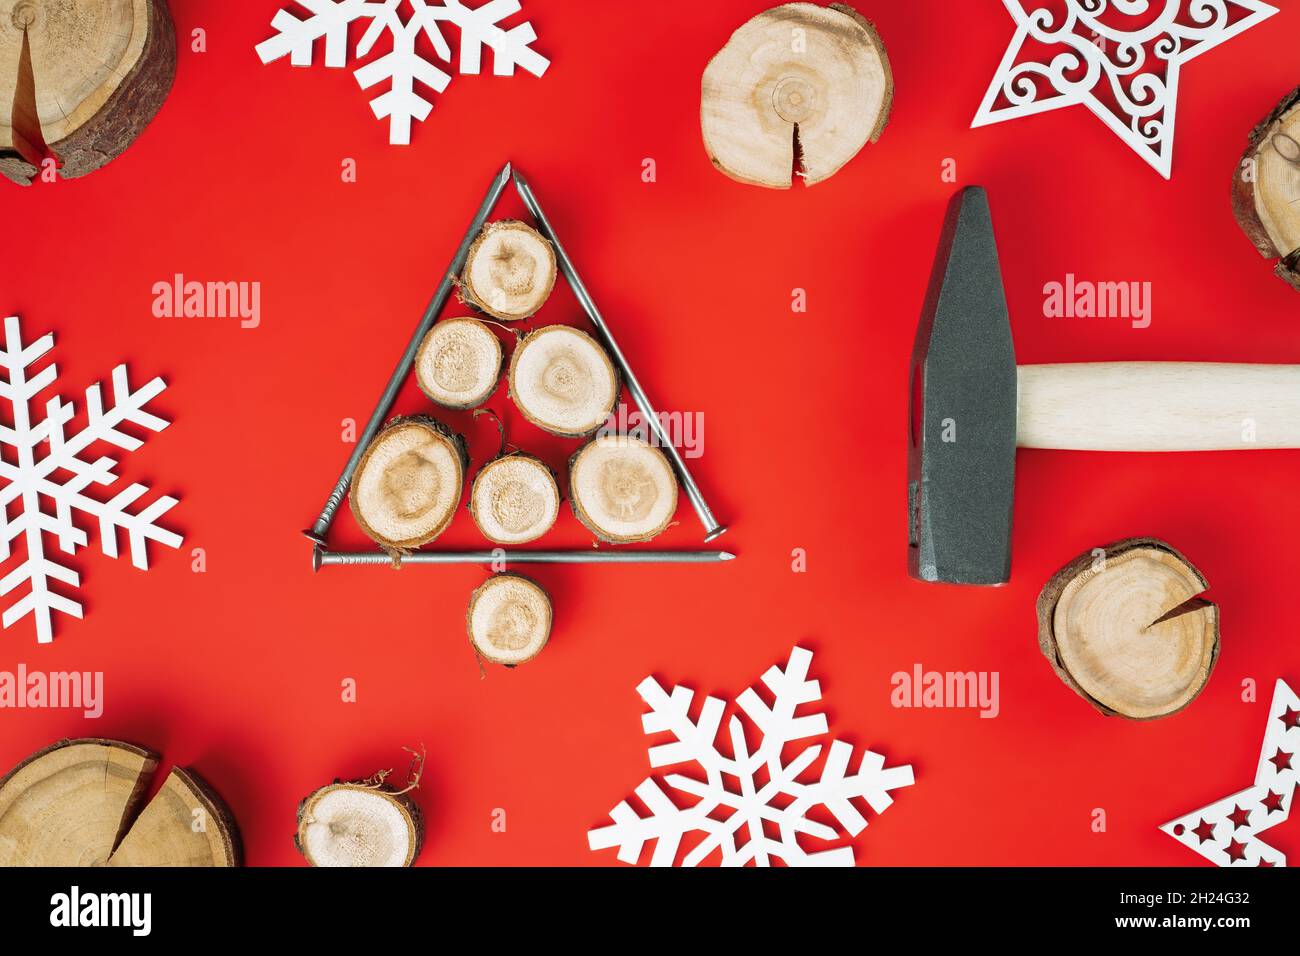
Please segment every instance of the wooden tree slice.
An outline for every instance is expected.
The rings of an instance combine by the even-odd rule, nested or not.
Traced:
[[[48,149],[60,160],[60,178],[75,178],[102,167],[126,149],[158,111],[171,88],[175,72],[176,54],[174,30],[165,0],[0,0],[0,172],[18,184],[29,185]]]
[[[228,867],[238,865],[240,853],[233,817],[218,796],[193,771],[174,767],[159,791],[143,810],[108,861],[109,866],[207,866]]]
[[[667,528],[676,512],[678,489],[676,477],[664,453],[638,438],[625,435],[607,435],[594,438],[575,453],[570,463],[570,494],[573,510],[578,519],[601,540],[611,543],[631,543],[651,540]]]
[[[1300,87],[1286,96],[1282,101],[1251,133],[1248,147],[1234,178],[1233,200],[1234,214],[1239,224],[1263,256],[1270,259],[1279,259],[1275,272],[1300,292]]]
[[[534,229],[523,222],[505,220],[488,223],[470,247],[462,277],[461,295],[465,301],[503,321],[516,321],[530,317],[543,305],[553,289],[557,270],[555,254],[551,244]]]
[[[468,460],[463,439],[440,422],[424,415],[392,419],[374,438],[357,466],[350,492],[350,508],[363,531],[383,547],[398,550],[416,548],[436,538],[450,523],[461,497]]]
[[[797,158],[805,184],[812,185],[831,177],[867,143],[877,141],[888,120],[893,96],[893,77],[885,47],[873,25],[852,8],[842,4],[789,3],[762,12],[740,27],[704,70],[700,119],[707,153],[717,169],[740,182],[773,188],[791,188]]]
[[[191,771],[176,767],[158,792],[141,811],[139,806],[159,761],[156,753],[119,741],[93,738],[61,741],[27,758],[0,781],[0,866],[239,866],[240,859],[239,837],[232,815],[218,796]]]
[[[604,349],[590,336],[580,330],[562,325],[553,325],[536,330],[524,338],[514,350],[508,374],[509,394],[526,419],[546,431],[562,437],[581,437],[591,434],[603,425],[613,411],[619,395],[619,379],[615,367]]]
[[[299,806],[295,846],[314,867],[410,867],[419,851],[424,835],[423,819],[417,805],[405,795],[385,785],[366,782],[337,782],[312,792]]]
[[[1088,552],[1064,567],[1046,585],[1038,598],[1039,646],[1060,678],[1103,714],[1145,720],[1168,716],[1186,707],[1200,694],[1209,678],[1219,653],[1219,620],[1217,606],[1200,596],[1208,586],[1205,578],[1181,554],[1162,541],[1138,538],[1119,542],[1104,549],[1104,559]]]
[[[485,464],[474,480],[470,494],[470,510],[477,526],[488,540],[500,544],[521,544],[536,540],[552,528],[558,516],[561,498],[555,476],[541,459],[524,453],[514,453],[499,457]]]
[[[487,400],[496,388],[504,362],[504,351],[500,341],[488,326],[474,318],[454,318],[436,323],[425,337],[418,351],[415,364],[417,380],[422,391],[431,399],[444,407],[460,410],[475,408]]]
[[[487,661],[512,667],[530,660],[539,654],[549,639],[553,614],[551,601],[546,591],[530,578],[514,573],[501,573],[489,578],[472,593],[466,617],[468,634],[477,654]]]

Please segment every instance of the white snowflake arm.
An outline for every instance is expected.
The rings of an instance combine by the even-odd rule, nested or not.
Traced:
[[[370,101],[375,117],[390,120],[390,144],[409,145],[412,120],[423,121],[432,109],[432,103],[416,93],[414,83],[418,81],[442,93],[450,83],[450,75],[423,58],[415,49],[416,40],[421,30],[421,23],[415,18],[403,25],[394,10],[376,18],[358,46],[358,55],[366,56],[381,31],[377,28],[382,24],[392,36],[393,49],[382,57],[357,69],[354,75],[360,87],[367,89],[385,80],[391,81],[390,89]]]
[[[704,829],[712,830],[722,826],[706,816],[711,808],[707,801],[686,809],[678,808],[653,779],[646,779],[634,791],[650,813],[642,818],[627,801],[620,802],[610,813],[613,824],[588,831],[589,849],[594,850],[618,847],[617,858],[623,863],[636,864],[646,842],[655,841],[650,866],[672,866],[681,842],[686,833]]]
[[[312,14],[308,19],[300,19],[284,9],[278,10],[272,20],[272,26],[278,31],[276,35],[256,45],[255,50],[262,62],[266,64],[289,54],[293,66],[311,66],[314,43],[323,37],[325,41],[325,66],[336,68],[345,67],[347,60],[347,38],[349,24],[360,17],[377,15],[373,8],[382,9],[386,4],[368,3],[364,0],[299,0],[300,4]],[[395,1],[386,6],[396,6]]]
[[[549,66],[549,60],[530,47],[537,37],[530,22],[526,22],[505,31],[497,24],[522,10],[519,0],[492,0],[475,9],[468,8],[458,0],[447,0],[442,4],[431,6],[424,0],[413,0],[415,15],[425,26],[436,46],[441,42],[438,53],[445,60],[450,60],[450,54],[442,51],[446,48],[435,21],[448,19],[461,29],[459,72],[465,75],[476,75],[480,72],[482,48],[486,45],[494,51],[493,73],[499,76],[511,76],[517,66],[540,78]]]

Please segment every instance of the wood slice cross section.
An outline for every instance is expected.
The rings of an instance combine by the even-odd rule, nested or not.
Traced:
[[[1155,539],[1135,537],[1080,556],[1060,570],[1044,588],[1038,600],[1039,646],[1059,677],[1100,712],[1143,721],[1168,716],[1188,706],[1204,688],[1219,654],[1219,618],[1217,606],[1201,596],[1208,586],[1200,572],[1172,547]]]
[[[144,803],[159,759],[156,753],[121,741],[89,738],[61,741],[30,756],[0,780],[0,866],[119,866],[228,867],[240,865],[240,842],[234,821],[223,801],[192,771],[173,767],[157,793]]]
[[[21,185],[29,185],[48,157],[58,163],[60,179],[75,178],[102,167],[125,150],[159,110],[173,83],[176,59],[174,28],[165,0],[0,0],[0,174]]]

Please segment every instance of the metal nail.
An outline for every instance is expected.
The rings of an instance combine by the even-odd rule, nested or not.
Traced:
[[[383,424],[398,393],[408,377],[420,345],[445,304],[466,260],[469,248],[479,233],[511,177],[511,165],[508,161],[491,183],[482,203],[469,226],[409,343],[347,461],[317,520],[304,534],[323,548],[326,544],[326,535],[336,512],[346,493],[353,474],[368,446]]]
[[[604,340],[605,345],[618,366],[630,393],[653,431],[658,442],[665,449],[681,483],[706,532],[704,540],[709,541],[718,537],[728,529],[716,520],[680,454],[665,431],[657,413],[642,388],[560,242],[528,183],[516,168],[513,173],[516,189],[544,234],[552,242],[560,269],[570,285],[579,303]]]
[[[400,565],[489,564],[651,564],[724,562],[734,560],[735,555],[724,551],[603,551],[583,550],[561,551],[508,551],[502,549],[494,551],[440,552],[422,551],[403,556]],[[392,566],[393,558],[385,552],[333,552],[317,546],[313,553],[313,570],[329,565],[355,565]]]

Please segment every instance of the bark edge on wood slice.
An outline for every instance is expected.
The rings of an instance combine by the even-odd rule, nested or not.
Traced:
[[[480,659],[512,668],[535,658],[548,643],[553,621],[553,606],[549,595],[543,587],[531,578],[514,572],[504,572],[491,576],[472,592],[466,614],[467,632],[472,646]]]
[[[849,5],[834,3],[828,7],[802,2],[785,4],[763,11],[738,28],[705,68],[701,90],[701,127],[707,154],[715,167],[738,182],[779,189],[791,188],[796,160],[805,183],[812,186],[834,175],[869,142],[876,143],[889,119],[895,82],[885,46],[873,24]]]
[[[602,541],[617,544],[650,541],[664,531],[673,520],[678,502],[678,482],[665,453],[637,437],[628,435],[600,435],[577,450],[570,460],[570,497],[572,509],[578,520]]]
[[[176,39],[166,0],[122,0],[111,4],[96,0],[6,0],[0,4],[0,112],[0,137],[0,173],[21,186],[30,184],[48,150],[58,161],[60,179],[78,178],[104,166],[127,149],[159,111],[173,84],[176,62]],[[88,67],[83,58],[94,59]]]
[[[516,545],[534,541],[549,531],[557,519],[562,499],[555,474],[542,460],[528,453],[516,451],[500,455],[482,466],[471,485],[469,508],[476,525],[487,540],[497,544]]]
[[[1275,273],[1295,289],[1300,292],[1300,206],[1293,203],[1300,190],[1300,86],[1286,96],[1270,114],[1253,129],[1249,137],[1248,146],[1234,175],[1233,192],[1233,211],[1238,224],[1265,258],[1278,260]]]
[[[1104,715],[1149,720],[1169,716],[1187,707],[1205,688],[1220,650],[1218,607],[1201,596],[1208,586],[1204,577],[1181,553],[1157,538],[1132,538],[1104,547],[1104,565],[1098,569],[1096,552],[1083,553],[1050,578],[1038,598],[1039,647],[1060,679]]]
[[[500,220],[486,223],[469,248],[460,281],[460,295],[464,302],[503,321],[518,321],[531,317],[542,307],[553,289],[557,273],[557,262],[552,244],[531,226],[519,220]]]
[[[428,332],[418,349],[415,364],[417,383],[426,396],[443,407],[455,410],[467,410],[483,404],[497,387],[504,363],[504,350],[499,339],[486,324],[474,318],[463,317],[440,320]]]
[[[523,338],[514,349],[507,376],[509,396],[528,421],[550,434],[570,438],[587,437],[602,427],[616,407],[621,387],[618,371],[603,346],[584,331],[565,325],[550,325],[535,330]]]
[[[299,805],[294,843],[297,849],[313,867],[410,867],[422,847],[424,836],[423,816],[417,804],[404,793],[382,783],[336,781],[309,794]]]
[[[125,742],[102,738],[63,739],[27,757],[0,781],[0,866],[238,866],[243,856],[237,826],[226,804],[193,770],[175,767],[156,794],[140,808],[159,761],[157,753]]]
[[[463,438],[441,422],[427,415],[394,417],[371,441],[355,470],[349,494],[350,507],[359,526],[373,540],[393,553],[396,562],[402,553],[432,541],[449,526],[461,500],[468,457]]]

